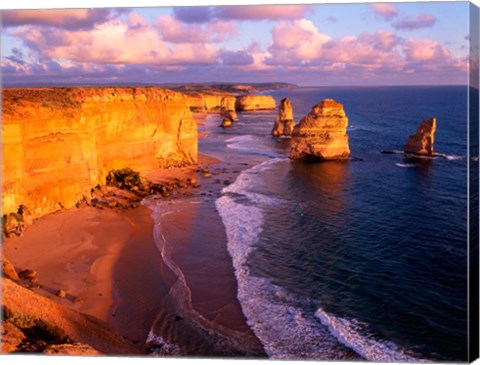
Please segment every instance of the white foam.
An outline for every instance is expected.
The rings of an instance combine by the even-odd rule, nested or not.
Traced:
[[[273,159],[265,162],[241,173],[233,184],[223,189],[225,195],[216,200],[216,207],[226,228],[229,252],[232,258],[238,283],[238,298],[240,302],[248,323],[263,345],[266,352],[271,358],[284,359],[340,359],[346,357],[336,340],[329,333],[327,329],[318,322],[312,314],[310,318],[304,314],[298,305],[292,305],[300,299],[293,297],[280,287],[273,284],[265,278],[252,275],[247,264],[248,257],[257,245],[264,218],[263,209],[266,205],[281,204],[282,199],[273,199],[257,193],[253,193],[248,189],[262,184],[259,174],[278,163],[282,163],[285,159]]]
[[[454,155],[447,155],[445,156],[447,160],[460,160],[464,159],[464,156]]]
[[[319,303],[313,303],[311,299],[292,294],[283,288],[274,284],[266,278],[253,275],[247,263],[249,256],[258,244],[264,221],[263,207],[277,205],[281,208],[284,200],[270,197],[251,191],[254,187],[261,187],[263,183],[260,174],[279,163],[284,163],[285,159],[271,159],[241,173],[234,183],[221,191],[225,194],[216,201],[216,207],[226,228],[228,250],[232,258],[238,285],[238,298],[248,323],[263,345],[268,357],[276,359],[296,359],[327,360],[344,359],[350,356],[345,346],[353,350],[366,359],[382,361],[422,361],[406,353],[391,342],[376,340],[362,333],[360,326],[354,327],[355,322],[339,319],[327,314],[320,309],[315,312]]]
[[[357,320],[336,317],[326,312],[321,308],[316,311],[315,315],[330,331],[339,341],[356,352],[367,360],[382,362],[428,362],[428,361],[407,353],[392,342],[376,338],[368,332],[367,325]]]
[[[163,356],[167,355],[172,356],[177,356],[186,355],[182,351],[179,346],[173,344],[166,341],[161,337],[156,335],[151,331],[150,331],[147,338],[146,342],[146,346],[151,349],[150,354],[154,356]]]
[[[281,155],[272,151],[271,147],[265,144],[265,140],[260,137],[252,135],[240,135],[226,140],[226,144],[227,148],[233,149],[243,153],[247,153],[275,158],[285,157]]]
[[[410,168],[418,166],[416,165],[418,164],[406,163],[398,163],[394,164],[398,167],[403,168]]]

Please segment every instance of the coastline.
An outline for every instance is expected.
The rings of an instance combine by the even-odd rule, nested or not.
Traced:
[[[27,268],[38,273],[38,283],[25,283],[35,293],[47,298],[64,307],[92,316],[105,323],[128,342],[137,348],[138,353],[148,354],[145,344],[151,328],[166,304],[166,298],[177,277],[164,263],[154,240],[152,210],[143,204],[139,204],[133,208],[96,208],[87,206],[59,211],[37,219],[20,237],[13,237],[5,241],[3,253],[12,263],[18,272]],[[208,286],[208,281],[193,283],[191,287],[195,297],[195,306],[210,321],[235,332],[246,333],[255,350],[249,353],[262,354],[261,345],[253,337],[236,298],[236,286],[231,260],[225,247],[216,247],[216,251],[205,256],[208,266],[222,267],[219,273],[222,284],[212,300],[205,300],[213,293],[203,292]],[[219,194],[223,184],[218,185],[219,181],[199,172],[201,167],[210,166],[215,175],[220,175],[220,160],[200,154],[198,164],[184,167],[151,171],[144,175],[153,182],[184,181],[188,178],[195,178],[200,184],[198,188],[180,188],[172,197],[160,199],[167,205],[175,201],[182,201],[183,217],[194,214],[195,208],[187,203],[193,199]],[[193,226],[199,227],[210,221],[221,236],[225,234],[220,218],[214,210],[210,210],[207,217],[192,217],[180,224],[182,229],[169,231],[170,240],[180,240],[179,233],[190,231]],[[190,252],[194,252],[199,239],[191,241]],[[59,289],[66,292],[66,298],[57,297]],[[224,246],[225,241],[219,238],[216,243]],[[222,262],[216,262],[219,251]],[[209,312],[209,306],[213,304],[215,309]],[[237,354],[245,354],[241,349]],[[198,218],[204,219],[198,224]]]

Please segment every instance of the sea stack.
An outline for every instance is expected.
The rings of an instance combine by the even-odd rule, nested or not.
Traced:
[[[417,129],[415,134],[408,137],[408,139],[404,147],[404,151],[406,154],[410,154],[428,156],[432,156],[434,153],[434,134],[436,130],[436,118],[435,117],[423,120]]]
[[[313,160],[343,160],[348,159],[350,152],[346,129],[348,125],[348,119],[344,111],[342,104],[332,99],[326,99],[313,107],[309,114],[304,117],[293,129],[290,156],[291,159]]]
[[[235,107],[237,111],[244,111],[265,110],[276,109],[276,102],[272,96],[262,95],[245,95],[243,96],[237,97],[236,103]]]
[[[235,109],[236,98],[233,96],[227,96],[221,99],[221,110],[220,114],[223,119],[227,119],[233,122],[237,121],[238,119]]]
[[[293,113],[291,104],[289,98],[285,98],[281,100],[279,108],[279,112],[272,130],[272,135],[276,137],[285,136],[292,136],[293,128],[295,127],[295,123],[293,119]]]

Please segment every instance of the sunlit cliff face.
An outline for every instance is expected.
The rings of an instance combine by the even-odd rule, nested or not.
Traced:
[[[20,204],[26,205],[36,217],[62,208],[72,207],[85,196],[89,198],[91,187],[105,183],[105,176],[109,170],[127,167],[140,171],[189,164],[197,161],[197,132],[196,123],[192,118],[187,98],[180,93],[154,88],[72,88],[68,89],[12,89],[4,91],[2,133],[3,137],[2,150],[2,205],[3,213],[16,212]]]

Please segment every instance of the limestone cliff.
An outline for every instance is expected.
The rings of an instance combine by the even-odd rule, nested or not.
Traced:
[[[293,128],[295,127],[295,123],[293,119],[293,112],[291,104],[289,98],[285,98],[281,100],[279,108],[279,112],[272,130],[272,135],[276,137],[283,136],[292,136]]]
[[[225,98],[231,99],[234,103],[235,97],[224,93],[209,93],[193,92],[184,93],[188,99],[190,105],[190,109],[195,112],[206,113],[212,112],[217,113],[221,112],[222,100]]]
[[[407,141],[404,147],[404,152],[408,154],[423,155],[430,156],[434,155],[434,134],[436,130],[436,118],[429,118],[431,119],[426,119],[421,122],[414,135],[409,136]]]
[[[276,107],[276,103],[272,96],[258,95],[245,95],[243,96],[237,97],[236,104],[236,110],[241,111],[266,110],[273,109],[277,108]]]
[[[26,205],[35,217],[55,211],[62,207],[72,207],[85,196],[90,196],[90,189],[98,184],[103,184],[109,170],[129,167],[140,172],[154,169],[193,163],[197,158],[197,129],[189,108],[186,96],[177,92],[155,88],[45,88],[41,89],[5,89],[3,94],[2,153],[3,158],[2,167],[3,184],[2,189],[2,203],[3,213],[16,212],[20,204]]]
[[[226,119],[230,121],[231,122],[237,121],[238,119],[235,109],[235,106],[236,98],[232,96],[225,96],[221,101],[221,110],[220,112],[221,116],[224,120]]]
[[[309,114],[303,118],[295,127],[293,131],[292,137],[290,159],[321,160],[339,160],[348,159],[350,152],[346,130],[348,123],[348,119],[344,111],[342,104],[331,99],[326,99],[314,106]]]

